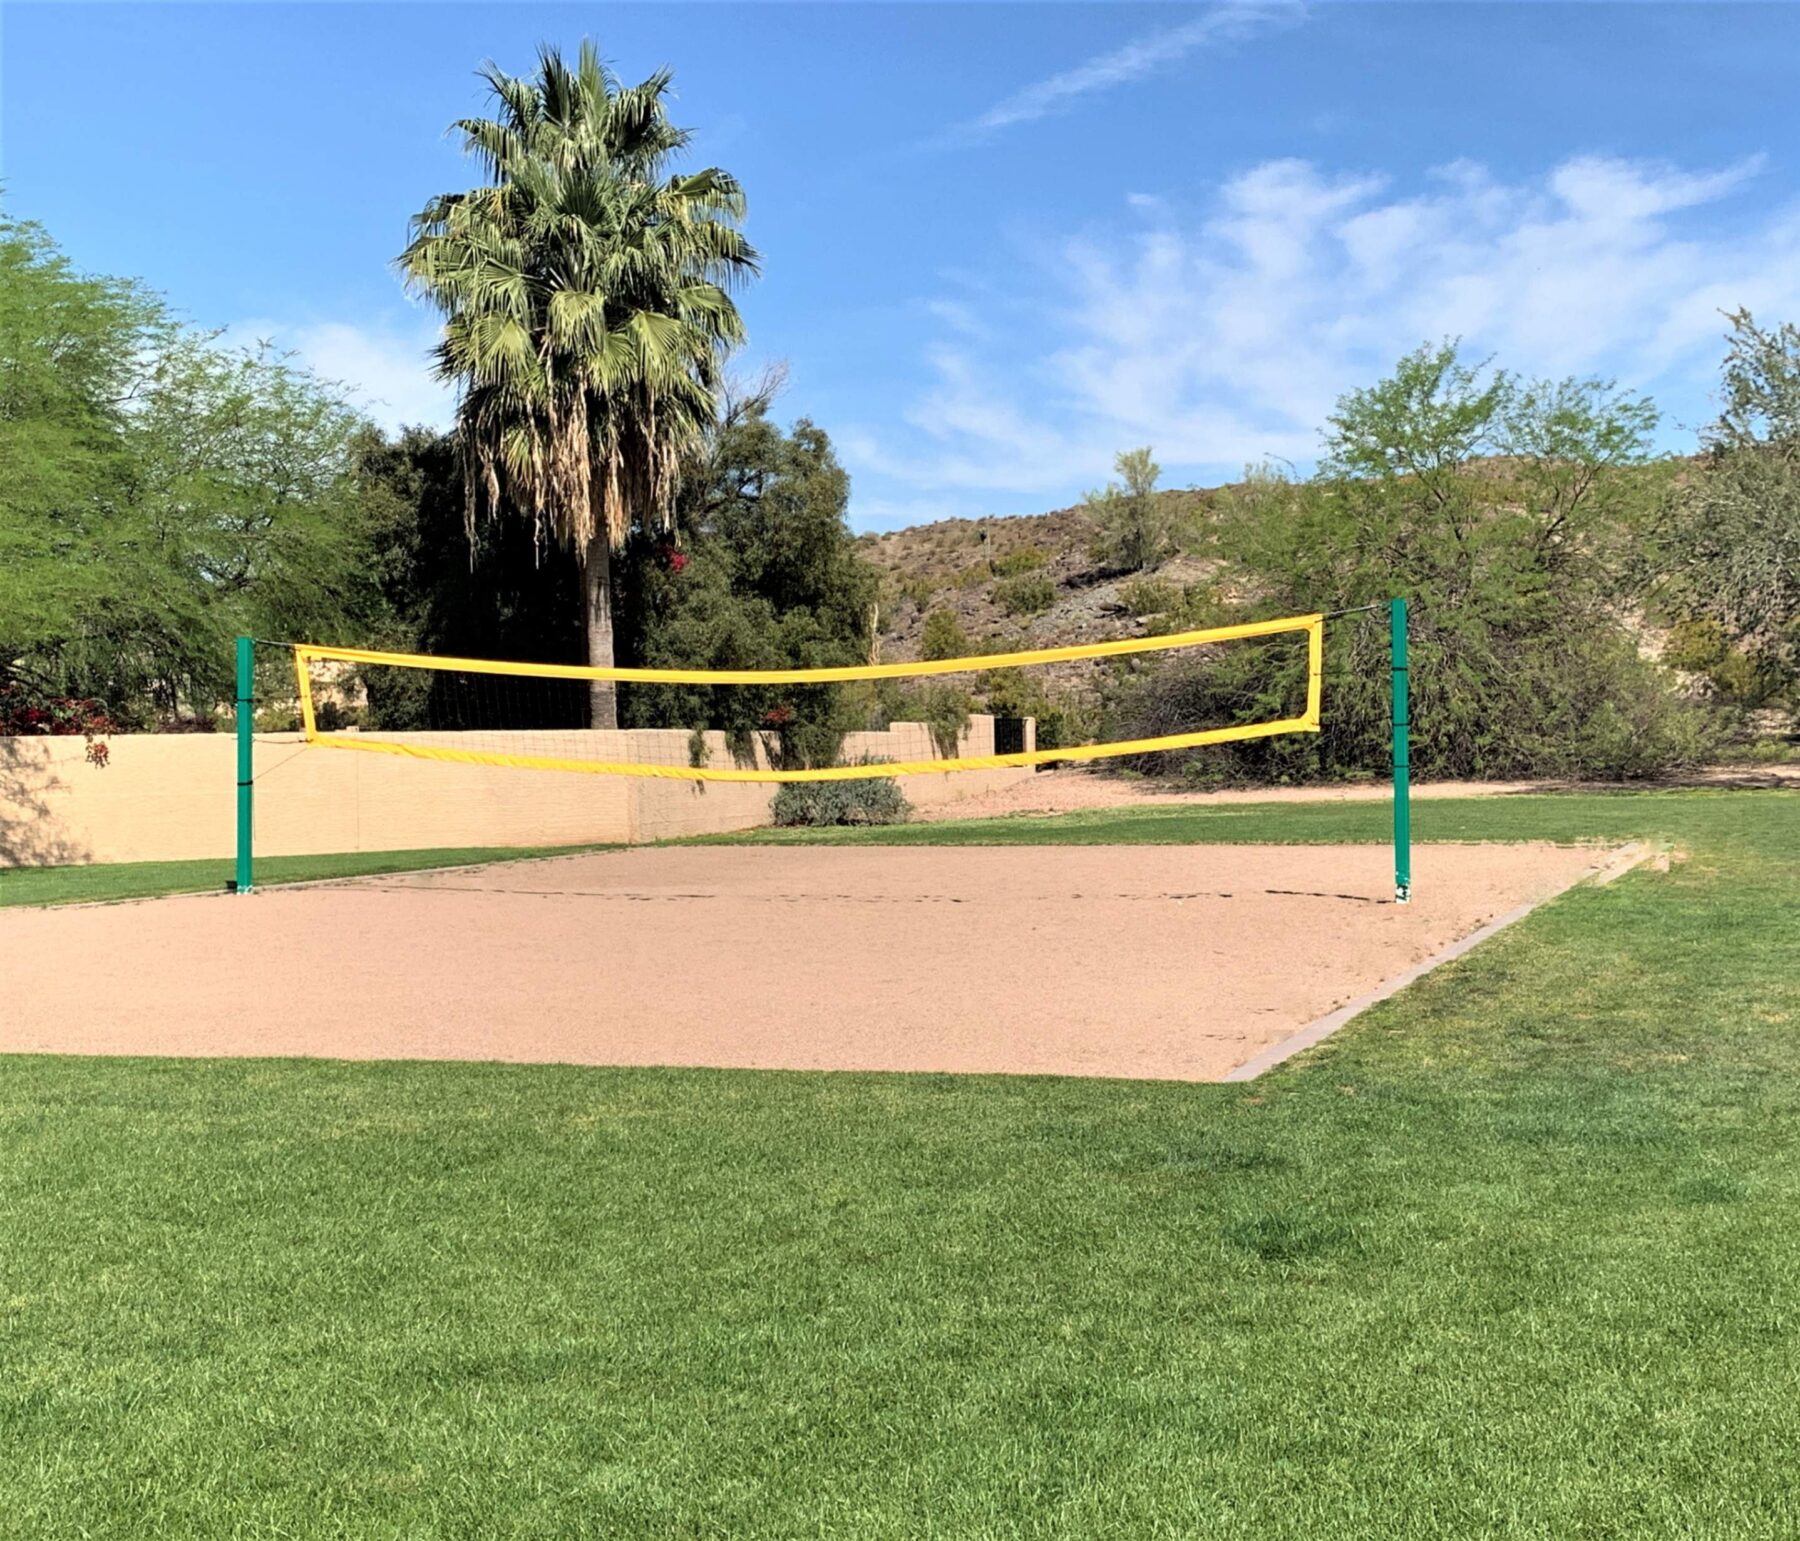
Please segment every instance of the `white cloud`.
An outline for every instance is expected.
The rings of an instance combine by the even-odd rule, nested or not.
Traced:
[[[966,128],[975,132],[993,131],[1066,110],[1080,99],[1135,80],[1175,63],[1200,48],[1247,38],[1262,30],[1298,20],[1304,12],[1297,0],[1235,0],[1217,5],[1191,21],[1137,38],[1121,47],[1017,91],[984,112]]]
[[[1253,167],[1220,186],[1197,215],[1152,209],[1131,235],[1071,235],[1026,254],[1039,288],[1027,319],[982,339],[963,330],[926,350],[932,382],[912,400],[898,429],[845,435],[846,462],[883,496],[918,488],[943,498],[973,493],[1006,500],[1033,493],[1043,506],[1103,479],[1118,448],[1149,442],[1176,475],[1215,475],[1273,455],[1305,464],[1316,452],[1319,428],[1340,394],[1382,378],[1406,350],[1451,335],[1524,375],[1603,374],[1653,394],[1690,426],[1722,355],[1723,310],[1742,304],[1773,319],[1800,315],[1800,207],[1760,207],[1745,196],[1762,162],[1699,170],[1591,156],[1570,159],[1534,178],[1506,183],[1473,162],[1447,164],[1407,191],[1380,177],[1331,173],[1308,161],[1280,160]]]
[[[1672,168],[1646,167],[1618,159],[1590,156],[1571,160],[1556,169],[1549,182],[1554,192],[1573,212],[1595,220],[1639,220],[1711,202],[1731,192],[1763,168],[1765,158],[1756,156],[1714,173],[1686,174]]]
[[[973,307],[963,301],[939,298],[925,301],[923,309],[950,330],[965,337],[979,339],[991,336],[991,329],[977,314]]]
[[[354,402],[390,432],[408,424],[448,428],[456,406],[453,392],[434,378],[429,354],[438,334],[434,320],[422,317],[359,324],[341,321],[284,322],[260,318],[231,325],[229,339],[245,346],[266,340],[320,377],[344,386]]]

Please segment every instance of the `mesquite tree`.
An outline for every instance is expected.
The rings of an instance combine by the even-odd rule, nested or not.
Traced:
[[[1747,311],[1730,315],[1732,331],[1722,382],[1723,411],[1704,436],[1705,455],[1699,473],[1675,489],[1665,530],[1664,557],[1679,607],[1693,618],[1716,621],[1768,676],[1790,690],[1800,678],[1800,326],[1758,327]]]

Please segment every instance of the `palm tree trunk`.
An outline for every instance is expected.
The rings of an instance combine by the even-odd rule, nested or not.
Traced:
[[[581,565],[588,664],[592,667],[611,667],[614,662],[614,629],[610,587],[611,542],[603,527],[586,545]],[[612,681],[590,681],[590,728],[617,728],[616,685]]]

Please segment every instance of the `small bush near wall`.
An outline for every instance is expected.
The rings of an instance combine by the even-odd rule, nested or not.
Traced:
[[[894,779],[873,779],[829,782],[784,783],[779,787],[772,805],[773,823],[779,827],[798,826],[875,825],[904,823],[911,814],[911,806]]]

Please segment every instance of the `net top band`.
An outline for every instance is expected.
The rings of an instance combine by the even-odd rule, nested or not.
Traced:
[[[295,643],[296,663],[321,660],[416,669],[544,678],[657,684],[718,685],[801,685],[934,676],[1128,655],[1322,629],[1322,612],[1202,630],[971,657],[810,669],[714,670],[611,667],[523,663],[411,654]]]

